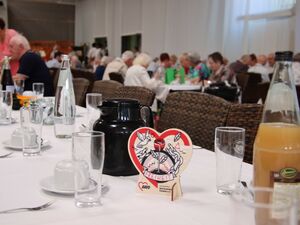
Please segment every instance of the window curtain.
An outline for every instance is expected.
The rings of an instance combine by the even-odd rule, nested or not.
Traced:
[[[294,50],[294,44],[295,22],[291,12],[296,0],[263,0],[265,1],[257,0],[226,0],[224,31],[223,49],[224,55],[228,56],[232,61],[238,58],[243,54],[247,53],[266,54],[280,50]],[[285,16],[281,15],[283,11],[289,12]]]

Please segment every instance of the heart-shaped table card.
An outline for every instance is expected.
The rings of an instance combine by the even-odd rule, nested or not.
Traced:
[[[137,190],[140,192],[161,194],[170,196],[172,200],[173,200],[182,195],[180,180],[180,175],[187,166],[192,156],[192,143],[190,138],[184,131],[177,129],[168,129],[160,134],[154,129],[147,127],[142,127],[134,131],[131,135],[128,141],[128,149],[131,160],[139,172],[140,173]]]

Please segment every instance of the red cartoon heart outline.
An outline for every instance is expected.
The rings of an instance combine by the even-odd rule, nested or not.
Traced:
[[[132,161],[139,173],[142,174],[144,170],[144,168],[140,162],[136,154],[134,147],[135,142],[137,138],[137,134],[138,132],[144,134],[148,131],[150,136],[152,136],[157,140],[163,140],[167,137],[172,135],[174,136],[180,133],[180,137],[182,140],[184,145],[186,146],[190,146],[192,150],[192,143],[190,137],[184,132],[178,129],[168,129],[161,133],[159,133],[155,130],[151,128],[147,127],[141,127],[143,128],[139,128],[133,132],[129,138],[128,143],[129,154]],[[147,177],[145,178],[157,188],[158,186],[158,182]],[[166,145],[165,144],[164,142],[161,146],[162,146]]]

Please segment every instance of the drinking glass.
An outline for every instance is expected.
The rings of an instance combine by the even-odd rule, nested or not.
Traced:
[[[104,161],[105,139],[104,132],[91,131],[89,132],[81,132],[73,133],[72,138],[72,155],[75,172],[74,171],[75,195],[75,205],[82,208],[87,207],[97,206],[101,205],[101,195],[102,173]],[[90,182],[85,182],[87,180]]]
[[[33,83],[32,88],[34,94],[37,98],[38,99],[43,98],[44,94],[44,83]]]
[[[0,91],[0,124],[4,125],[11,124],[11,118],[12,106],[13,100],[12,93],[9,91]]]
[[[53,125],[54,123],[54,111],[55,97],[43,97],[45,98],[41,99],[40,104],[43,109],[44,117],[44,125]]]
[[[298,204],[297,199],[290,195],[270,188],[257,187],[252,189],[241,189],[234,191],[231,195],[231,203],[232,205],[230,215],[230,224],[235,225],[297,225],[297,208]]]
[[[98,119],[100,114],[100,108],[99,110],[98,106],[102,105],[102,95],[99,93],[89,93],[86,95],[86,99],[87,117],[88,129],[91,130],[92,130],[94,122]]]
[[[32,156],[39,155],[41,151],[42,135],[43,113],[43,112],[42,108],[38,105],[29,105],[21,108],[20,112],[21,116],[21,124],[23,135],[22,143],[23,149],[23,155],[26,156]]]
[[[245,137],[245,129],[237,127],[217,127],[215,131],[215,143],[216,165],[216,180],[217,192],[223,194],[230,194],[234,190],[240,186],[239,182],[240,178],[241,168],[244,155]]]

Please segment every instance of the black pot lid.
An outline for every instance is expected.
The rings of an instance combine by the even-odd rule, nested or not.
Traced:
[[[108,99],[103,101],[101,106],[99,106],[100,108],[105,107],[111,107],[115,108],[120,107],[139,108],[140,106],[140,104],[138,100],[134,99]]]

